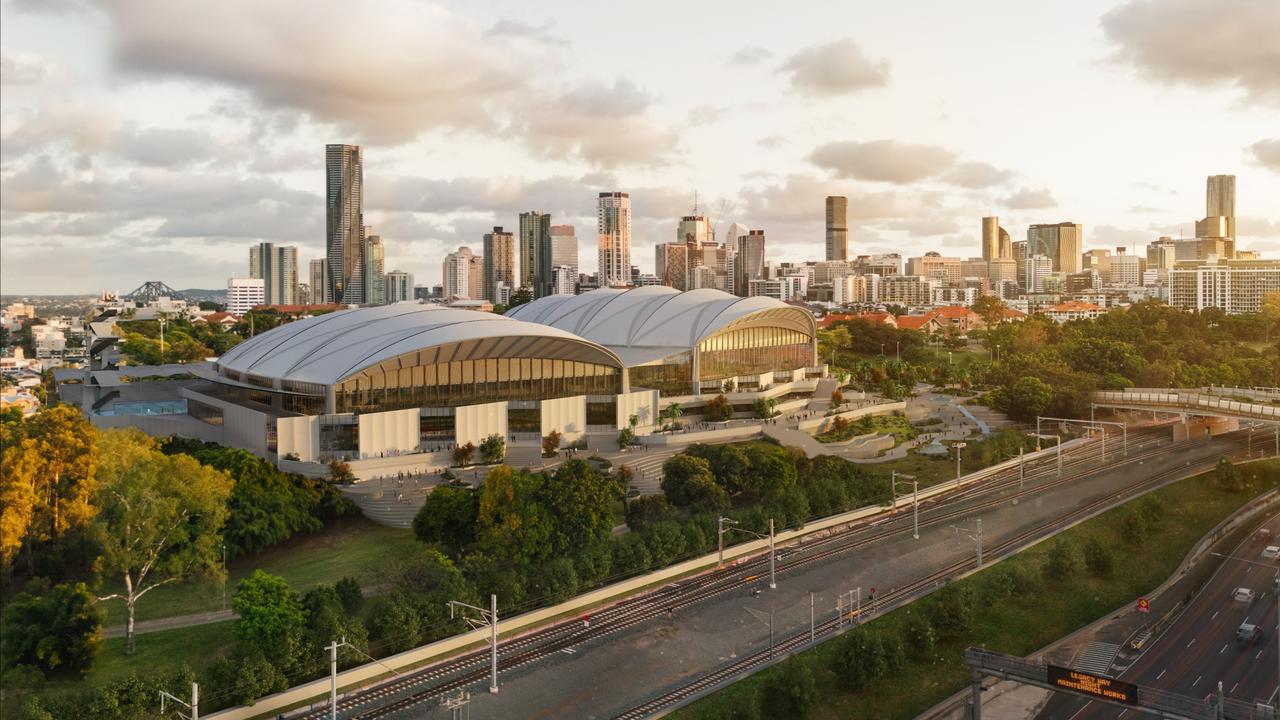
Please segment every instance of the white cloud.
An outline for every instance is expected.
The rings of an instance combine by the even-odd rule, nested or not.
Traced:
[[[743,66],[757,64],[773,57],[773,53],[766,48],[758,46],[752,45],[741,48],[733,53],[729,58],[729,64]]]
[[[878,140],[868,142],[846,141],[827,143],[815,149],[808,158],[815,165],[833,171],[838,177],[906,184],[936,176],[951,168],[954,163],[954,154],[938,146],[903,143],[892,140]]]
[[[50,69],[49,64],[37,56],[26,54],[0,54],[0,83],[7,85],[29,85],[38,83],[45,78]]]
[[[856,42],[847,38],[825,44],[809,47],[789,57],[779,70],[790,75],[790,82],[793,90],[806,95],[823,97],[848,94],[885,85],[888,81],[890,65],[887,60],[874,60],[868,57]]]
[[[1015,174],[1012,170],[1002,169],[985,162],[963,162],[958,165],[944,178],[947,182],[962,187],[973,189],[980,189],[1003,184],[1012,179]]]
[[[1280,172],[1280,138],[1260,140],[1247,147],[1246,153],[1254,161],[1276,172]]]
[[[1101,25],[1109,40],[1116,46],[1113,59],[1132,66],[1147,78],[1166,84],[1184,84],[1196,87],[1238,87],[1254,99],[1280,103],[1280,3],[1268,0],[1131,0],[1101,16]]]
[[[1012,209],[1044,209],[1056,207],[1057,203],[1049,189],[1037,189],[1023,188],[1009,195],[1004,197],[999,200],[1000,205]]]
[[[522,110],[517,120],[532,151],[548,158],[582,160],[595,167],[610,168],[622,165],[657,166],[667,162],[678,141],[678,133],[651,122],[645,114],[653,101],[652,97],[630,81],[619,79],[611,86],[595,83],[588,83],[571,88],[544,102],[535,103]]]
[[[565,38],[555,34],[549,22],[539,26],[530,25],[516,20],[504,19],[497,21],[485,34],[490,37],[512,38],[557,47],[566,47],[570,44]]]

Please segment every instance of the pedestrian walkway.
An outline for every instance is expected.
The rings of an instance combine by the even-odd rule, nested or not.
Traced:
[[[1073,664],[1074,669],[1094,674],[1109,676],[1111,667],[1121,647],[1119,644],[1095,641],[1089,643],[1075,660]]]
[[[135,623],[135,635],[162,631],[231,620],[237,616],[229,609],[210,612],[139,621]],[[109,639],[113,638],[124,637],[126,633],[126,625],[114,625],[104,628],[104,636]]]

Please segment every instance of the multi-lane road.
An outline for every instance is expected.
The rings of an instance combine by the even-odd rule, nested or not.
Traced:
[[[1225,697],[1247,703],[1274,701],[1280,670],[1277,665],[1277,598],[1274,584],[1280,565],[1261,556],[1265,547],[1280,543],[1280,516],[1275,516],[1263,526],[1272,533],[1269,541],[1254,533],[1238,547],[1182,613],[1119,678],[1134,683],[1197,698],[1216,693],[1220,681]],[[1135,717],[1134,713],[1103,703],[1058,697],[1051,700],[1039,717],[1084,719]],[[1235,635],[1238,627],[1244,622],[1260,627],[1263,637],[1249,644],[1238,643]],[[1232,599],[1237,587],[1255,591],[1252,601],[1242,602]]]
[[[1053,458],[1028,467],[1026,486],[1021,488],[1016,469],[922,508],[920,540],[912,539],[910,510],[854,527],[848,531],[783,551],[777,591],[751,592],[767,569],[767,559],[757,558],[744,565],[704,574],[624,601],[593,614],[589,628],[574,621],[502,642],[500,647],[501,693],[472,696],[472,711],[486,717],[550,718],[641,716],[679,702],[696,688],[731,675],[767,655],[771,636],[778,645],[804,642],[809,631],[811,599],[816,630],[830,629],[839,595],[860,586],[865,600],[875,586],[879,603],[902,599],[974,563],[974,541],[955,530],[982,518],[988,558],[1118,503],[1149,487],[1209,466],[1223,453],[1242,453],[1246,438],[1241,434],[1156,446],[1154,438],[1169,430],[1131,434],[1127,461],[1110,442],[1105,463],[1095,442],[1064,454],[1064,478],[1058,479]],[[339,705],[343,717],[432,717],[441,711],[441,697],[463,687],[483,688],[488,653],[476,652],[406,675],[373,689],[348,696]]]

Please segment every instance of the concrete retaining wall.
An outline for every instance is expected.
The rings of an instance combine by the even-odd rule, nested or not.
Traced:
[[[868,416],[901,413],[905,415],[906,401],[875,404],[839,413],[835,415],[801,421],[799,425],[799,430],[815,434],[825,432],[836,417],[842,417],[847,420],[852,421]]]

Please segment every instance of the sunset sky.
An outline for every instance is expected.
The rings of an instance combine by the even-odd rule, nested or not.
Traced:
[[[772,260],[822,259],[824,195],[850,196],[850,253],[979,255],[980,216],[996,213],[1016,240],[1031,222],[1082,222],[1086,247],[1143,245],[1161,235],[1191,234],[1204,209],[1205,175],[1236,174],[1239,247],[1280,257],[1280,1],[1252,0],[804,2],[478,2],[438,4],[408,0],[137,1],[5,0],[0,25],[3,79],[0,103],[0,285],[5,293],[126,292],[150,279],[179,288],[222,288],[231,275],[247,275],[249,244],[263,240],[299,246],[299,263],[321,256],[324,240],[324,143],[356,143],[365,147],[365,219],[387,243],[386,269],[411,271],[419,285],[439,284],[441,257],[460,245],[481,246],[481,235],[495,224],[514,228],[521,210],[542,210],[578,228],[582,270],[595,270],[595,196],[604,189],[629,191],[634,207],[633,262],[651,271],[654,243],[674,240],[677,218],[692,211],[696,190],[704,215],[765,230]]]

